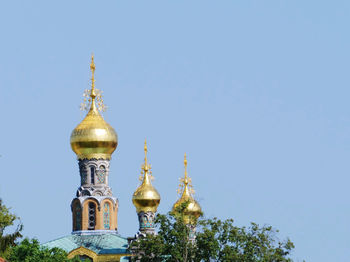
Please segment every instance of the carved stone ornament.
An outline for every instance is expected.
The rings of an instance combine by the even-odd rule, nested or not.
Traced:
[[[140,231],[141,231],[150,232],[148,233],[154,232],[154,223],[155,213],[148,211],[150,212],[142,212],[138,213],[139,225]]]

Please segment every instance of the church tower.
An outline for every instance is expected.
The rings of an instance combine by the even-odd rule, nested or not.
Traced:
[[[155,215],[157,211],[157,208],[160,202],[160,196],[156,189],[152,186],[151,181],[151,166],[148,162],[147,157],[147,144],[145,140],[144,148],[145,156],[144,163],[141,168],[141,172],[140,181],[142,181],[141,185],[137,188],[133,195],[132,200],[137,212],[139,223],[139,230],[135,237],[137,238],[140,236],[145,236],[145,234],[155,234],[154,221]]]
[[[95,81],[94,77],[95,69],[94,58],[92,55],[90,67],[92,72],[91,85],[91,89],[85,91],[84,95],[85,99],[81,109],[86,109],[88,113],[82,121],[72,132],[70,139],[70,143],[72,150],[76,153],[78,161],[80,178],[80,185],[76,193],[76,197],[71,201],[72,220],[73,222],[71,234],[48,242],[42,245],[45,247],[50,248],[58,247],[66,251],[69,259],[76,257],[89,262],[125,261],[130,261],[131,252],[128,248],[128,240],[120,236],[117,231],[118,227],[117,221],[118,205],[118,201],[113,195],[108,182],[111,156],[117,147],[118,143],[117,135],[115,131],[103,118],[99,111],[104,111],[104,107],[100,90],[95,89]]]
[[[78,159],[80,179],[81,183],[76,193],[76,197],[72,200],[71,205],[73,225],[73,233],[82,233],[91,231],[98,232],[117,232],[117,223],[118,201],[113,195],[108,183],[110,162],[111,156],[117,147],[118,141],[117,134],[113,128],[104,120],[99,111],[104,109],[101,92],[95,88],[95,82],[94,75],[95,69],[94,58],[92,55],[90,67],[92,73],[91,84],[91,89],[86,91],[85,95],[85,100],[88,104],[82,104],[89,110],[86,116],[82,121],[72,132],[70,140],[71,148],[76,154]]]

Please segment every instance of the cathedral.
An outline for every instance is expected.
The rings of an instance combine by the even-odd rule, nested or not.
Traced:
[[[113,194],[108,182],[111,157],[118,145],[118,137],[116,131],[103,118],[100,111],[104,111],[104,107],[100,90],[95,88],[94,74],[95,70],[94,58],[92,55],[90,67],[92,73],[91,84],[91,89],[84,93],[85,98],[81,108],[87,109],[88,113],[72,132],[70,139],[71,148],[77,156],[81,183],[71,203],[72,219],[72,234],[46,243],[43,246],[50,248],[56,247],[66,250],[69,259],[77,256],[86,261],[96,262],[129,261],[133,253],[129,249],[129,242],[147,234],[156,234],[154,220],[161,197],[151,183],[151,167],[147,159],[147,145],[145,140],[144,149],[145,157],[141,169],[141,184],[132,195],[132,202],[135,206],[140,228],[135,230],[136,234],[132,237],[123,237],[118,234],[118,200]],[[185,169],[184,176],[181,180],[182,186],[180,192],[180,197],[173,207],[174,210],[184,202],[189,203],[184,211],[185,223],[191,227],[191,232],[195,233],[195,225],[191,225],[191,216],[198,217],[201,213],[201,208],[191,192],[191,182],[187,172],[187,160],[185,154],[184,164]]]

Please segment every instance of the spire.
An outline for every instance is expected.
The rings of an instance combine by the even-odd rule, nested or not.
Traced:
[[[144,159],[144,163],[141,167],[141,174],[139,180],[142,181],[142,185],[151,185],[151,181],[149,180],[153,180],[153,176],[152,175],[151,166],[148,162],[147,155],[148,151],[147,146],[147,142],[145,138],[144,147],[144,152],[145,156]]]
[[[92,73],[91,84],[91,89],[90,96],[94,102],[95,96],[96,98],[95,87],[95,82],[94,75],[95,69],[94,56],[92,53],[91,60],[90,68]]]
[[[93,113],[98,114],[98,110],[99,111],[105,112],[107,107],[104,103],[102,96],[102,91],[98,89],[95,88],[95,80],[94,76],[95,70],[94,56],[92,53],[91,58],[90,69],[92,74],[91,81],[91,89],[86,89],[83,95],[84,99],[82,104],[81,102],[80,108],[81,110],[85,110],[91,112],[95,112]]]
[[[151,174],[151,166],[152,165],[148,164],[147,159],[147,153],[148,151],[147,146],[147,142],[145,138],[144,147],[144,152],[145,156],[144,161],[145,161],[141,168],[141,174],[144,175],[144,180],[148,179],[148,174]],[[140,181],[142,178],[141,176],[141,178]]]
[[[188,183],[188,178],[187,167],[187,163],[186,152],[184,155],[184,171],[185,169],[184,174],[184,184],[187,185]]]
[[[187,161],[186,152],[184,155],[184,177],[180,179],[180,183],[181,181],[178,191],[179,194],[183,193],[182,194],[180,198],[180,199],[191,198],[192,198],[192,194],[194,193],[193,187],[191,182],[191,178],[188,177],[187,166]]]

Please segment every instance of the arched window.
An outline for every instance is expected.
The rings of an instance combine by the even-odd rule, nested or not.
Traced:
[[[103,212],[104,229],[109,230],[110,228],[110,207],[109,203],[104,203]]]
[[[95,167],[90,167],[90,172],[91,184],[95,184]]]
[[[75,206],[75,220],[74,231],[77,231],[82,230],[82,211],[81,207],[79,203],[78,202]]]
[[[100,165],[100,166],[97,172],[97,177],[98,183],[105,183],[106,173],[106,169],[104,165]]]
[[[87,183],[88,182],[87,179],[87,172],[86,168],[81,168],[80,177],[81,175],[81,185],[83,185]]]
[[[95,229],[96,221],[96,207],[95,203],[91,202],[89,202],[89,207],[88,205],[89,211],[89,216],[88,223],[89,221],[88,228],[89,230],[93,230]]]

